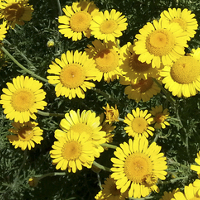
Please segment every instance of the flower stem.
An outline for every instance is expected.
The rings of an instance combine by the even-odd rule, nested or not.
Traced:
[[[98,168],[103,170],[106,171],[111,172],[110,168],[108,168],[100,164],[95,161],[93,163],[94,166],[98,167]]]
[[[115,149],[117,148],[117,146],[105,143],[100,145],[103,147],[105,147]]]
[[[61,117],[65,117],[65,114],[61,113],[54,113],[44,112],[39,110],[36,112],[40,115],[45,116],[52,116]]]
[[[61,7],[60,2],[61,1],[57,0],[57,3],[59,12],[59,16],[62,16],[62,11]]]

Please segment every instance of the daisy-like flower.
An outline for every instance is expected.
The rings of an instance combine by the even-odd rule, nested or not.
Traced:
[[[85,135],[89,135],[90,141],[91,139],[94,146],[93,149],[94,155],[95,157],[99,157],[101,152],[105,151],[104,150],[104,148],[100,145],[106,142],[105,135],[106,137],[106,132],[100,130],[103,128],[100,125],[100,117],[95,115],[97,114],[96,113],[89,110],[89,111],[84,110],[80,114],[80,110],[78,108],[77,112],[76,112],[72,110],[68,113],[65,114],[65,118],[61,120],[60,125],[61,129],[66,132],[67,132],[70,130],[72,130],[79,133],[84,132]]]
[[[150,64],[148,64],[145,62],[143,63],[138,60],[138,54],[137,56],[133,50],[133,46],[135,46],[129,42],[121,48],[120,51],[122,58],[122,63],[120,66],[121,71],[122,69],[122,74],[123,74],[126,81],[131,81],[135,83],[138,83],[141,79],[145,80],[149,77],[157,77],[158,73],[158,72],[157,68],[152,68],[151,62]]]
[[[2,41],[5,37],[6,32],[7,34],[6,22],[4,21],[0,26],[0,41]]]
[[[117,47],[116,43],[110,41],[106,42],[101,42],[100,40],[96,40],[92,42],[93,46],[89,44],[85,50],[89,57],[94,59],[96,64],[96,68],[99,69],[100,73],[100,75],[98,79],[96,80],[100,81],[104,76],[104,81],[107,81],[109,84],[109,82],[115,80],[113,79],[118,79],[121,74],[119,67],[120,63],[120,57],[119,50]]]
[[[153,122],[151,123],[155,123],[154,128],[157,129],[166,128],[166,124],[167,126],[171,125],[165,120],[169,117],[169,114],[168,109],[164,109],[163,111],[163,107],[162,105],[158,105],[160,106],[156,106],[155,108],[151,108],[153,109],[149,112],[151,113],[153,117]]]
[[[103,107],[104,110],[105,108],[105,112],[104,112],[106,116],[105,122],[108,122],[109,124],[115,122],[120,121],[118,120],[119,114],[119,112],[117,108],[117,106],[115,103],[115,108],[111,106],[111,108],[109,104],[108,103],[106,107]]]
[[[172,61],[176,61],[179,58],[184,55],[184,47],[187,47],[187,37],[184,32],[181,28],[177,23],[172,23],[170,24],[165,20],[160,19],[159,21],[155,20],[154,19],[153,23],[148,22],[143,28],[139,30],[140,34],[138,34],[135,36],[138,40],[135,42],[135,46],[133,48],[136,54],[139,54],[138,60],[142,62],[146,62],[148,64],[152,63],[152,67],[155,68],[155,67],[160,68],[161,64],[166,65],[171,65]]]
[[[103,189],[98,193],[95,197],[96,200],[124,200],[128,197],[128,193],[127,192],[123,193],[121,193],[119,189],[116,188],[116,182],[113,178],[109,177],[110,178],[107,178],[102,186]]]
[[[132,114],[128,113],[124,120],[124,123],[128,124],[129,126],[124,128],[124,129],[128,135],[133,137],[141,135],[142,136],[148,137],[149,135],[153,136],[153,134],[154,128],[150,126],[153,120],[150,113],[148,113],[148,110],[143,111],[141,110],[137,107],[136,110],[132,110]]]
[[[148,140],[144,137],[136,136],[133,141],[131,138],[128,143],[125,142],[119,145],[121,147],[117,147],[114,155],[118,158],[110,158],[113,163],[113,167],[111,169],[112,173],[111,176],[116,182],[116,188],[120,189],[121,193],[122,193],[128,190],[128,197],[132,197],[137,198],[145,197],[153,191],[159,192],[159,188],[156,186],[158,179],[165,180],[167,172],[165,171],[167,168],[166,162],[166,158],[163,153],[160,153],[161,147],[154,142],[148,147]]]
[[[51,76],[47,76],[48,81],[52,84],[56,84],[55,91],[56,91],[56,95],[57,97],[62,96],[68,97],[70,99],[74,98],[78,95],[78,98],[85,98],[85,93],[87,89],[92,89],[90,88],[95,87],[95,83],[89,82],[92,80],[96,80],[97,76],[98,76],[99,72],[95,67],[95,63],[93,59],[89,59],[85,52],[79,52],[76,50],[75,52],[71,51],[67,51],[66,54],[62,54],[61,56],[61,60],[57,58],[55,60],[49,67],[50,69],[47,70],[48,73],[53,74],[55,75]]]
[[[189,184],[189,186],[185,186],[184,189],[184,193],[180,192],[180,191],[175,193],[174,196],[175,197],[171,199],[174,200],[196,200],[200,199],[200,180],[198,179],[197,178],[194,182]]]
[[[94,16],[92,21],[91,24],[91,34],[93,34],[95,38],[106,41],[112,41],[114,42],[116,38],[122,36],[122,31],[126,30],[128,24],[126,23],[127,19],[121,12],[117,11],[114,9],[112,9],[110,13],[106,9],[104,13],[102,12],[100,12]]]
[[[35,147],[35,143],[37,144],[41,144],[41,140],[43,140],[42,133],[43,135],[43,130],[41,130],[38,126],[37,127],[38,123],[29,121],[30,122],[21,123],[17,122],[13,122],[12,125],[14,128],[8,130],[11,132],[15,134],[16,135],[8,135],[7,138],[8,138],[10,143],[16,148],[20,147],[23,151],[24,150],[28,148],[30,150]]]
[[[66,15],[60,16],[59,16],[58,20],[62,25],[58,26],[60,34],[64,34],[64,36],[68,38],[72,38],[73,41],[81,40],[83,35],[89,38],[91,34],[90,26],[94,13],[98,12],[99,9],[98,9],[94,3],[86,0],[82,0],[79,2],[73,2],[72,6],[66,6],[63,10],[65,14]]]
[[[29,5],[28,0],[1,0],[0,7],[0,18],[4,18],[7,22],[8,26],[11,26],[13,29],[15,26],[15,24],[22,25],[24,25],[24,21],[30,21],[32,18],[32,14],[33,10],[34,10],[32,5]]]
[[[168,12],[167,10],[163,11],[160,15],[161,19],[166,20],[170,23],[178,23],[186,34],[188,38],[186,39],[190,40],[190,38],[194,37],[195,34],[198,27],[198,25],[197,20],[193,17],[195,17],[195,14],[191,14],[191,11],[187,9],[186,8],[181,11],[181,9],[179,8],[168,8]]]
[[[175,193],[180,191],[178,188],[177,189],[172,191],[173,192],[166,192],[165,190],[164,194],[160,200],[172,200],[173,197],[174,199],[174,195]]]
[[[192,170],[196,171],[200,179],[200,150],[197,154],[197,158],[195,158],[195,163],[196,161],[197,165],[191,165],[191,168],[190,166],[191,170]]]
[[[125,89],[125,94],[127,94],[129,99],[133,99],[137,102],[139,102],[141,100],[144,102],[146,102],[150,100],[153,96],[158,94],[159,92],[160,94],[161,88],[154,82],[152,77],[148,77],[146,80],[142,79],[137,83],[134,83],[134,81],[125,81],[123,77],[121,77],[120,80],[120,84],[124,85],[128,85]]]
[[[13,78],[13,83],[7,83],[8,89],[3,87],[2,91],[5,93],[1,95],[1,97],[0,104],[4,104],[2,106],[4,109],[4,113],[6,114],[6,118],[13,120],[13,118],[15,122],[21,122],[19,123],[28,122],[32,117],[32,119],[36,119],[36,115],[34,113],[39,109],[43,110],[44,108],[47,104],[43,99],[44,99],[46,94],[43,89],[39,89],[41,88],[43,84],[38,81],[33,79],[32,77],[30,78],[27,76],[18,76],[15,78]]]
[[[56,130],[55,133],[55,138],[59,141],[55,141],[53,145],[52,146],[53,150],[50,151],[50,155],[53,159],[52,164],[56,165],[56,169],[66,170],[67,168],[68,172],[72,172],[71,171],[74,173],[78,170],[82,170],[82,166],[84,166],[90,169],[94,160],[93,149],[93,144],[91,140],[89,135],[84,133],[85,132],[76,132],[72,130],[70,130],[66,132],[60,130]]]
[[[193,49],[191,54],[189,55],[183,56],[179,58],[176,62],[174,62],[172,66],[166,66],[161,70],[160,74],[163,78],[162,81],[164,85],[165,83],[165,88],[172,92],[172,95],[180,97],[185,96],[183,97],[188,97],[196,95],[199,90],[200,92],[200,56],[199,58],[200,52],[200,48],[199,48],[195,50]]]

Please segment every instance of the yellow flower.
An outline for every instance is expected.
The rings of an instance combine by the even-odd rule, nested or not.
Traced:
[[[52,47],[54,46],[54,40],[50,39],[47,43],[47,47],[51,48]]]
[[[12,124],[14,128],[8,130],[11,132],[15,134],[16,135],[8,135],[7,137],[12,145],[16,148],[20,147],[23,150],[27,149],[28,146],[29,151],[30,149],[35,147],[35,143],[37,144],[41,144],[41,140],[43,140],[42,133],[43,135],[43,130],[41,130],[38,126],[37,128],[38,123],[29,121],[24,123],[14,122]]]
[[[68,97],[70,99],[74,98],[77,96],[80,98],[85,98],[85,93],[87,89],[91,89],[92,87],[96,87],[94,83],[90,82],[90,80],[95,80],[98,76],[99,72],[95,67],[95,63],[93,59],[89,59],[85,52],[83,53],[76,50],[75,52],[71,51],[67,51],[66,54],[62,54],[61,56],[61,60],[57,58],[55,60],[49,67],[50,69],[47,70],[47,72],[55,75],[49,76],[47,76],[47,78],[51,84],[56,84],[55,91],[56,91],[56,95],[57,97],[62,96]]]
[[[0,104],[3,104],[4,112],[5,113],[7,118],[16,122],[21,122],[19,123],[28,122],[32,117],[32,119],[36,119],[36,115],[34,114],[38,109],[42,109],[42,111],[47,104],[43,99],[44,99],[46,94],[43,89],[39,89],[41,88],[43,84],[38,81],[34,80],[32,77],[30,78],[27,76],[18,76],[15,78],[13,78],[13,84],[8,82],[7,84],[8,88],[9,89],[3,88],[2,91],[6,94],[2,94],[1,97]]]
[[[107,81],[109,84],[109,82],[119,78],[119,75],[121,75],[121,72],[119,68],[120,63],[120,59],[119,50],[116,44],[116,43],[110,41],[106,42],[101,42],[100,40],[96,40],[92,42],[93,46],[89,44],[85,50],[89,57],[94,59],[96,64],[96,68],[100,70],[99,76],[97,80],[99,81],[103,78],[101,77],[104,76],[104,81]]]
[[[112,173],[111,176],[116,182],[116,188],[120,189],[121,193],[122,193],[128,190],[128,197],[132,197],[137,198],[145,197],[153,191],[159,192],[159,188],[157,186],[158,179],[164,180],[167,173],[165,170],[167,169],[166,161],[166,157],[163,156],[163,153],[160,153],[161,147],[154,142],[148,147],[148,140],[144,137],[140,137],[136,136],[133,141],[131,138],[128,143],[125,142],[119,145],[121,147],[117,147],[114,155],[118,158],[110,158],[113,163],[113,167],[111,169]]]
[[[160,19],[159,21],[155,20],[154,19],[153,23],[148,22],[143,28],[139,30],[140,34],[138,34],[135,36],[138,40],[135,42],[135,46],[133,48],[136,54],[139,54],[138,60],[142,62],[146,62],[148,64],[152,63],[152,67],[155,68],[155,67],[160,68],[162,63],[165,67],[165,65],[171,65],[173,60],[174,61],[175,61],[183,55],[184,55],[184,47],[187,47],[187,37],[184,32],[181,28],[177,23],[173,23],[169,24],[166,20],[162,20]]]
[[[103,188],[95,197],[96,200],[125,200],[128,196],[127,192],[123,193],[121,193],[119,189],[116,188],[116,182],[113,178],[109,177],[110,178],[107,178],[102,186]]]
[[[114,42],[116,38],[122,36],[122,31],[126,30],[128,24],[126,23],[127,19],[121,12],[117,11],[114,9],[112,9],[110,13],[106,9],[104,13],[102,12],[97,13],[99,14],[95,14],[91,23],[91,34],[93,34],[95,38],[106,41],[112,41]]]
[[[191,14],[191,11],[186,8],[181,11],[181,8],[168,8],[168,12],[167,10],[163,11],[160,15],[161,19],[166,20],[170,23],[178,23],[183,30],[186,34],[187,36],[187,40],[190,40],[190,38],[194,37],[195,34],[198,27],[198,25],[197,20],[193,17],[195,17],[195,14]]]
[[[3,22],[0,26],[0,41],[2,41],[5,37],[6,32],[7,34],[6,23],[6,22]]]
[[[172,66],[165,66],[163,70],[161,70],[160,74],[163,78],[162,81],[165,85],[165,88],[172,92],[172,95],[180,97],[185,96],[183,97],[188,97],[196,95],[199,90],[200,92],[200,59],[199,54],[200,56],[200,48],[199,48],[195,50],[193,49],[191,54],[184,56],[180,57],[176,62],[174,62]]]
[[[172,200],[173,197],[174,199],[174,195],[175,193],[180,191],[178,188],[177,189],[172,191],[173,192],[166,192],[165,190],[164,194],[160,200]]]
[[[115,105],[115,108],[111,106],[110,108],[109,104],[108,103],[106,107],[103,107],[103,110],[104,108],[106,112],[104,112],[106,116],[105,122],[108,122],[109,124],[115,122],[119,121],[118,119],[119,115],[119,112],[117,108],[117,105]]]
[[[0,7],[0,18],[4,18],[6,20],[7,24],[13,28],[15,27],[15,24],[22,25],[24,25],[24,21],[29,21],[32,19],[32,15],[33,9],[32,5],[29,5],[28,0],[1,0]]]
[[[72,110],[68,113],[65,114],[65,118],[61,120],[60,125],[61,129],[66,132],[67,132],[70,130],[80,133],[85,132],[83,133],[87,136],[88,134],[90,139],[91,139],[94,146],[93,148],[93,152],[95,157],[99,157],[101,152],[105,151],[104,150],[104,148],[100,145],[106,142],[106,137],[105,139],[106,133],[107,132],[101,131],[102,126],[101,128],[100,123],[100,117],[96,117],[96,113],[93,112],[89,110],[89,111],[84,110],[80,114],[80,110],[78,108],[77,112],[76,112]]]
[[[150,100],[153,96],[158,94],[159,92],[160,94],[161,88],[154,82],[152,77],[149,77],[145,80],[141,79],[138,83],[134,83],[133,81],[125,81],[123,77],[121,77],[120,80],[120,84],[124,85],[128,85],[125,89],[125,94],[127,94],[129,99],[133,99],[137,102],[139,102],[141,100],[144,102],[146,102]]]
[[[124,120],[124,123],[128,124],[129,126],[124,128],[124,129],[128,135],[133,137],[141,135],[142,136],[148,137],[149,135],[153,136],[152,130],[153,132],[154,130],[154,128],[150,126],[148,126],[152,123],[153,119],[151,116],[151,114],[148,114],[148,110],[143,111],[141,110],[137,107],[136,110],[132,110],[132,116],[129,112],[127,115]]]
[[[56,169],[66,170],[67,168],[68,172],[72,172],[71,171],[74,173],[78,170],[82,170],[82,166],[84,166],[88,168],[91,168],[94,160],[93,148],[93,144],[91,140],[89,135],[84,133],[85,132],[76,132],[72,130],[70,130],[66,132],[60,130],[56,130],[55,133],[55,138],[59,141],[55,141],[52,147],[54,149],[50,151],[50,155],[53,159],[52,164],[56,165]]]
[[[156,106],[155,108],[151,108],[153,109],[149,112],[151,113],[153,117],[153,122],[151,123],[155,123],[154,128],[157,129],[166,128],[166,124],[167,126],[171,125],[165,120],[169,117],[169,114],[168,109],[164,109],[164,111],[162,105],[158,105],[160,106]]]
[[[197,154],[197,158],[195,158],[195,163],[196,161],[197,165],[191,165],[191,168],[190,166],[191,170],[192,170],[196,171],[199,177],[200,177],[200,150]]]
[[[72,41],[82,40],[82,34],[87,37],[89,38],[91,34],[90,26],[94,13],[99,11],[97,10],[99,10],[94,3],[86,0],[82,0],[79,2],[73,2],[72,6],[66,6],[63,10],[65,14],[66,15],[60,16],[59,16],[58,20],[62,25],[58,26],[60,34],[64,34],[64,36],[68,38],[72,38]]]

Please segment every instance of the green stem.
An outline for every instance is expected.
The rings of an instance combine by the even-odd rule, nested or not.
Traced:
[[[59,12],[59,16],[62,16],[62,11],[61,7],[60,2],[61,1],[57,0],[57,3]]]
[[[17,65],[22,69],[28,73],[32,76],[42,81],[47,82],[48,82],[48,80],[37,75],[31,71],[26,68],[17,61],[3,46],[1,48],[4,53]]]
[[[106,171],[111,172],[110,168],[108,168],[100,164],[95,161],[93,163],[94,166],[98,167],[98,168],[103,170]]]
[[[123,122],[124,120],[125,119],[119,118],[118,119],[118,120]]]
[[[103,147],[105,147],[115,149],[117,148],[117,146],[105,143],[100,145]]]
[[[52,116],[61,117],[65,117],[65,114],[59,113],[53,113],[45,112],[38,110],[37,109],[37,113],[40,115],[45,116]]]

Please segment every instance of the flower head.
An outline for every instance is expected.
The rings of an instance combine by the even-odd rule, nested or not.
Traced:
[[[7,24],[13,28],[15,27],[15,24],[22,25],[24,25],[24,21],[30,21],[32,17],[33,8],[32,5],[29,5],[28,0],[1,0],[0,7],[0,18],[4,18],[6,20]]]
[[[166,128],[166,124],[167,126],[171,125],[165,120],[168,118],[169,114],[168,109],[164,109],[164,111],[162,105],[158,105],[160,106],[156,106],[155,108],[151,108],[153,109],[149,112],[151,113],[153,117],[153,122],[151,123],[155,123],[154,128],[159,129],[164,128],[162,129]]]
[[[124,123],[128,124],[129,126],[124,128],[128,135],[133,137],[141,135],[142,136],[148,137],[150,134],[151,136],[153,135],[152,131],[154,131],[154,128],[149,125],[152,123],[153,119],[151,116],[151,114],[148,114],[148,110],[143,111],[141,110],[137,107],[136,110],[132,110],[132,116],[129,112],[127,115],[124,120]]]
[[[116,182],[116,188],[120,189],[121,193],[122,193],[128,190],[128,197],[132,197],[137,198],[145,197],[153,191],[159,192],[159,188],[156,186],[158,179],[164,180],[167,173],[165,170],[167,169],[166,161],[166,157],[163,156],[163,153],[160,153],[161,147],[154,142],[148,147],[148,140],[144,137],[140,137],[136,136],[133,141],[131,138],[128,143],[125,142],[119,145],[121,147],[117,147],[114,153],[117,158],[110,158],[113,163],[113,167],[111,169],[112,173],[111,176]]]
[[[191,14],[191,11],[186,8],[181,11],[181,9],[179,8],[168,8],[168,12],[167,10],[164,11],[160,14],[161,18],[161,19],[166,20],[170,23],[178,23],[183,30],[186,34],[187,35],[187,39],[190,40],[190,38],[194,37],[195,34],[198,27],[198,25],[197,20],[193,17],[195,17],[195,14]]]
[[[187,47],[187,38],[184,32],[181,28],[177,23],[170,23],[172,24],[167,23],[167,21],[160,19],[159,21],[155,20],[154,19],[153,23],[148,22],[143,28],[138,31],[141,33],[136,35],[137,40],[133,49],[135,53],[139,55],[138,60],[142,62],[146,62],[148,64],[152,63],[152,67],[155,68],[155,67],[160,68],[161,64],[166,65],[171,65],[173,60],[174,61],[175,61],[183,55],[184,55],[184,47]]]
[[[55,60],[49,67],[50,69],[47,70],[48,73],[53,74],[55,75],[51,76],[47,76],[47,78],[51,84],[56,84],[55,91],[56,91],[56,95],[57,97],[61,95],[62,96],[68,97],[70,99],[74,98],[77,96],[80,98],[85,98],[85,93],[87,89],[92,89],[90,88],[95,87],[95,83],[89,82],[92,80],[96,80],[97,76],[98,78],[99,71],[95,68],[95,64],[93,59],[89,59],[85,52],[83,53],[76,50],[75,52],[71,51],[67,51],[65,55],[65,53],[61,55],[61,60],[57,58]]]
[[[59,15],[58,21],[62,24],[58,26],[59,30],[59,32],[68,38],[72,38],[73,41],[81,40],[82,38],[82,34],[87,37],[90,37],[91,33],[90,26],[93,16],[95,12],[98,12],[98,9],[94,3],[87,0],[82,0],[78,2],[73,2],[72,6],[66,6],[63,10],[65,14],[66,15],[60,16]]]
[[[191,170],[192,170],[196,171],[199,177],[200,177],[200,150],[197,154],[197,158],[195,158],[195,163],[196,161],[197,165],[191,165],[191,168],[190,166]]]
[[[110,13],[106,9],[104,13],[102,12],[100,12],[94,16],[92,21],[91,24],[91,34],[93,34],[95,38],[106,41],[112,41],[114,42],[116,38],[120,37],[122,35],[122,31],[126,30],[128,24],[126,23],[127,19],[121,12],[117,11],[114,9],[112,9]]]
[[[173,197],[174,199],[174,195],[175,193],[180,191],[178,188],[177,189],[172,191],[173,192],[166,192],[165,190],[164,194],[160,200],[172,200]]]
[[[111,106],[111,108],[109,104],[108,103],[106,107],[103,107],[103,110],[104,108],[106,112],[104,112],[106,116],[105,122],[108,122],[109,124],[114,122],[116,121],[120,121],[118,120],[119,114],[119,112],[117,108],[117,105],[115,105],[115,108]]]
[[[185,96],[183,97],[188,97],[196,95],[199,90],[200,92],[200,59],[199,55],[200,53],[200,48],[199,48],[195,50],[193,49],[191,54],[184,56],[180,57],[176,62],[174,62],[172,66],[166,66],[161,70],[160,74],[163,78],[162,81],[165,85],[165,88],[172,92],[172,95],[180,97]]]
[[[3,104],[4,112],[5,113],[7,118],[16,122],[21,122],[19,123],[28,122],[32,117],[32,119],[36,119],[36,117],[34,113],[39,109],[44,109],[44,106],[48,105],[47,104],[43,99],[44,99],[46,94],[43,89],[39,89],[41,88],[43,84],[38,81],[34,80],[32,77],[30,78],[27,76],[18,76],[15,78],[13,78],[13,83],[7,83],[8,89],[3,87],[2,91],[5,93],[1,95],[0,105],[1,104]]]
[[[43,135],[43,130],[41,130],[38,126],[37,127],[38,123],[29,121],[24,123],[14,122],[12,124],[14,128],[8,130],[11,132],[15,134],[16,135],[8,135],[7,137],[12,145],[16,148],[20,147],[23,151],[24,150],[28,148],[30,150],[35,147],[35,143],[37,144],[41,144],[41,140],[43,140],[42,133]]]
[[[35,177],[31,177],[30,179],[29,177],[28,183],[30,187],[37,187],[37,186],[39,182],[39,178]]]

